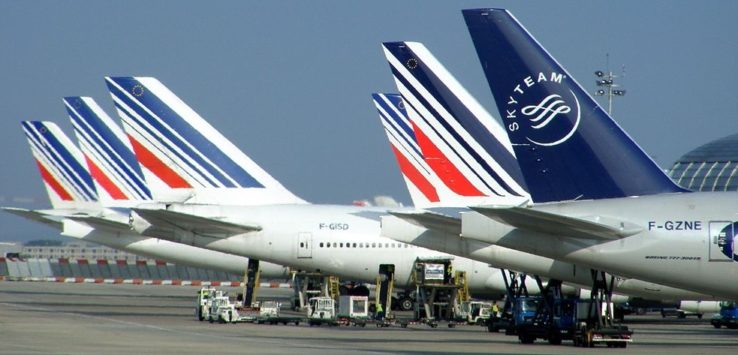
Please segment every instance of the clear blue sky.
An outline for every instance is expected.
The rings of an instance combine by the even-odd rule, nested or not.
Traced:
[[[287,187],[305,199],[320,203],[345,203],[379,194],[389,194],[408,204],[409,199],[370,100],[371,92],[396,92],[379,44],[383,41],[410,40],[423,42],[494,115],[498,115],[460,12],[462,8],[507,7],[579,81],[594,90],[593,71],[605,68],[605,54],[610,52],[610,67],[618,72],[623,64],[627,73],[621,82],[629,93],[615,104],[614,118],[665,168],[682,154],[702,144],[737,131],[738,33],[738,2],[732,1],[374,1],[232,1],[198,2],[176,1],[0,1],[0,162],[0,204],[24,207],[45,207],[46,194],[20,128],[19,120],[53,120],[71,135],[72,131],[60,98],[70,95],[90,95],[115,115],[103,81],[105,75],[156,76]],[[0,217],[0,240],[22,240],[56,235],[51,230],[3,213]],[[36,204],[12,200],[19,197],[36,199]]]

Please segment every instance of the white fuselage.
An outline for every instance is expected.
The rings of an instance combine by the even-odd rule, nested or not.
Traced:
[[[135,254],[185,266],[198,267],[243,275],[248,265],[248,258],[181,244],[156,238],[142,236],[129,230],[95,228],[85,223],[63,218],[69,214],[80,215],[86,212],[75,210],[42,210],[41,213],[48,219],[62,222],[62,235],[79,239],[103,245]],[[288,268],[280,265],[265,262],[260,264],[261,276],[265,278],[286,278],[290,276]],[[128,217],[111,210],[86,211],[96,216],[104,212],[111,221],[127,221]]]
[[[571,263],[540,256],[468,238],[460,238],[458,234],[436,230],[427,229],[407,222],[397,217],[385,215],[382,219],[382,234],[396,240],[439,251],[468,258],[489,264],[494,267],[512,270],[551,279],[556,279],[585,288],[591,288],[593,283],[591,269]],[[652,300],[699,300],[714,299],[710,296],[687,290],[670,287],[634,279],[616,277],[613,291],[623,295],[640,297]]]
[[[487,264],[411,245],[380,236],[380,216],[386,215],[386,209],[349,206],[325,205],[296,205],[242,206],[192,205],[175,204],[169,206],[168,210],[235,223],[260,226],[262,230],[226,237],[204,236],[181,230],[174,233],[175,237],[165,236],[178,242],[219,251],[268,261],[307,271],[318,271],[358,281],[375,282],[381,264],[391,264],[395,266],[395,278],[398,288],[411,286],[411,268],[417,257],[452,257],[455,270],[466,271],[472,293],[478,295],[501,296],[505,291],[501,270],[492,268]],[[535,290],[533,281],[528,286]]]
[[[611,273],[690,290],[723,299],[738,300],[738,266],[732,245],[734,232],[721,237],[720,233],[738,219],[737,207],[738,193],[726,192],[696,192],[589,201],[581,201],[535,205],[534,209],[560,215],[583,218],[602,217],[623,221],[639,227],[643,230],[635,235],[610,240],[590,238],[577,238],[527,231],[508,226],[476,213],[462,214],[462,236],[534,254],[606,271]]]

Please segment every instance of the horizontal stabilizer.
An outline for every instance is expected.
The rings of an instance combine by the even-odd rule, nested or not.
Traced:
[[[256,225],[234,223],[223,221],[215,217],[208,218],[184,213],[164,210],[157,210],[134,208],[133,210],[140,216],[156,227],[173,227],[207,237],[220,238],[228,237],[233,235],[259,231],[263,228]]]
[[[75,221],[80,222],[87,224],[91,227],[98,229],[98,228],[111,230],[116,231],[130,231],[131,229],[130,224],[118,221],[96,216],[91,216],[81,215],[79,216],[68,216],[67,218]]]
[[[61,218],[55,219],[53,215],[48,215],[41,212],[36,211],[27,209],[11,207],[0,207],[0,209],[10,213],[27,219],[45,224],[50,226],[54,228],[61,229],[62,225]]]
[[[412,224],[432,230],[439,231],[456,235],[461,234],[461,221],[459,218],[424,210],[413,212],[397,212],[389,211],[390,214]]]
[[[624,238],[641,232],[643,229],[639,226],[629,222],[598,216],[578,218],[561,215],[523,207],[508,207],[480,206],[471,208],[483,215],[505,224],[521,229],[555,235],[585,239],[607,240]]]

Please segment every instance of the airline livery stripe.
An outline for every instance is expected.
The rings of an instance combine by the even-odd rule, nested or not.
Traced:
[[[428,138],[421,130],[414,126],[418,142],[422,150],[426,162],[449,188],[456,193],[463,196],[485,196],[485,194],[478,190],[454,165],[449,162],[447,158]]]
[[[453,120],[461,126],[465,131],[499,166],[504,172],[498,175],[509,177],[515,185],[522,186],[523,180],[516,159],[509,149],[502,144],[494,135],[467,106],[446,84],[446,82],[436,74],[444,75],[442,68],[437,68],[438,73],[430,67],[422,57],[417,55],[414,50],[410,50],[410,54],[418,60],[418,69],[411,71],[404,70],[416,80],[418,85],[422,87],[447,114],[442,116]],[[510,192],[516,191],[501,179],[496,179],[498,183]],[[457,82],[449,73],[445,73],[448,84],[452,85]],[[491,166],[479,163],[489,172],[497,170]],[[475,101],[469,96],[467,101]],[[462,87],[457,91],[465,91]],[[486,119],[493,119],[489,115]],[[507,137],[500,137],[500,139],[507,139]],[[441,114],[436,108],[436,113]],[[434,64],[433,59],[429,63]],[[498,133],[504,135],[504,131]]]
[[[137,164],[128,147],[123,144],[119,139],[99,118],[86,116],[71,107],[67,104],[69,112],[74,124],[74,127],[87,142],[89,147],[95,150],[97,154],[109,167],[108,171],[117,175],[117,180],[126,185],[126,189],[141,198],[151,198],[150,193],[140,174],[136,169],[137,165],[130,165],[131,161]],[[93,116],[95,113],[87,107],[85,107],[84,114]],[[122,154],[129,153],[132,159],[126,159]]]
[[[436,190],[433,186],[404,156],[396,149],[394,145],[391,145],[392,150],[395,155],[403,175],[407,177],[423,194],[430,202],[438,202],[439,198]]]
[[[43,165],[36,159],[36,163],[42,177],[42,178],[62,200],[67,201],[72,201],[73,199],[69,192],[66,191],[63,187]]]
[[[418,156],[421,156],[421,152],[420,152],[416,141],[412,142],[408,140],[407,136],[401,133],[396,126],[392,124],[392,123],[385,115],[381,110],[380,112],[380,116],[386,123],[385,127],[386,126],[388,126],[396,133],[395,136],[400,136],[403,141],[409,146],[413,149]]]
[[[400,127],[404,130],[408,137],[415,139],[414,133],[405,118],[400,116],[401,114],[397,112],[396,104],[389,98],[385,95],[378,95],[381,100],[374,100],[387,114],[393,118]],[[398,105],[401,101],[398,101]]]
[[[39,151],[59,170],[60,174],[68,180],[71,186],[80,192],[84,198],[92,200],[96,195],[93,184],[88,172],[81,164],[56,137],[51,134],[41,134],[38,129],[48,129],[38,122],[39,127],[35,127],[30,123],[27,127],[26,133],[33,138],[34,143]]]
[[[160,160],[152,153],[148,150],[135,139],[129,135],[129,139],[138,158],[140,163],[155,174],[171,188],[191,188],[192,186],[179,175]]]
[[[208,172],[227,187],[264,187],[258,181],[221,151],[215,144],[201,134],[167,105],[155,93],[148,91],[142,99],[145,103],[136,98],[131,98],[136,102],[137,106],[148,107],[156,112],[156,117],[139,109],[142,107],[132,107],[138,113],[170,140],[201,166],[198,167]],[[168,128],[163,126],[164,121],[183,137],[180,138],[171,132]],[[130,106],[131,100],[126,96],[123,101]]]
[[[403,145],[400,139],[396,137],[396,130],[391,130],[387,127],[387,123],[383,122],[382,123],[389,140],[395,147],[399,146],[398,151],[401,147],[404,157],[412,159],[413,165],[420,168],[427,174],[431,174],[424,161],[422,154],[418,152],[418,154],[414,154],[408,150],[408,148]]]
[[[472,168],[459,154],[439,133],[422,115],[419,115],[426,124],[450,151],[457,156],[460,160],[471,172],[475,176],[493,193],[499,196],[503,196],[503,194],[498,192],[487,184],[477,172],[477,171]],[[439,154],[443,154],[436,146],[432,144],[431,140],[413,123],[414,130],[416,133],[416,137],[423,153],[426,162],[430,167],[429,155],[421,143],[419,136],[423,135],[433,148],[431,149],[438,151]],[[447,165],[458,171],[455,165],[450,163],[444,155]],[[415,109],[411,102],[406,100],[406,105],[415,111]],[[460,172],[459,172],[466,182],[470,181]],[[432,165],[431,168],[439,174]],[[443,181],[447,185],[451,182]],[[438,176],[443,180],[442,174]],[[473,188],[477,191],[476,187]]]
[[[479,180],[483,184],[490,190],[499,195],[508,194],[519,196],[521,195],[510,187],[487,163],[479,154],[479,153],[470,146],[449,123],[445,121],[440,113],[436,111],[430,103],[394,68],[392,68],[393,74],[395,74],[395,78],[399,79],[416,100],[434,116],[436,120],[472,158],[506,193],[497,192],[476,170],[472,168],[470,163],[466,161],[458,151],[451,146],[431,125],[429,121],[422,115],[420,115],[423,119],[438,135],[444,142],[464,164]],[[410,102],[406,99],[406,105],[411,105]]]
[[[212,187],[220,187],[220,185],[214,181],[209,173],[205,172],[183,154],[186,154],[192,158],[192,152],[185,152],[182,146],[175,143],[172,139],[178,140],[178,138],[166,133],[167,128],[163,127],[159,122],[125,96],[125,92],[122,96],[116,94],[116,98],[123,102],[119,106],[116,101],[116,106],[125,112],[136,126],[144,130],[148,135],[156,140],[162,148],[167,149],[167,155],[174,155],[194,173],[198,176],[205,180],[208,185]],[[175,149],[169,142],[176,145],[178,149]],[[151,125],[153,129],[146,126]],[[145,114],[149,119],[144,118]],[[139,121],[143,119],[144,122]]]
[[[100,169],[89,157],[85,156],[86,161],[90,170],[90,173],[94,179],[98,182],[113,199],[118,200],[127,200],[128,198]]]
[[[116,185],[116,189],[122,187],[131,195],[141,198],[146,198],[146,194],[148,190],[140,190],[146,186],[140,186],[136,180],[135,176],[128,175],[133,173],[131,169],[127,169],[128,172],[122,171],[127,167],[118,165],[111,156],[104,151],[100,146],[95,144],[93,140],[85,130],[79,123],[75,122],[74,126],[82,140],[81,145],[84,150],[88,150],[92,157],[85,155],[88,163],[97,161],[105,167],[105,170],[99,169],[99,173],[106,177],[105,179]],[[99,182],[100,178],[94,174],[90,174]],[[118,159],[118,163],[126,164],[125,163]],[[114,179],[119,182],[115,183],[111,180]],[[110,173],[110,177],[106,172]]]

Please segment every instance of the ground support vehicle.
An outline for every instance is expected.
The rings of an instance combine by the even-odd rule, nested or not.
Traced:
[[[488,322],[491,316],[492,303],[488,302],[476,301],[466,301],[461,303],[460,308],[459,318],[465,320],[468,324],[483,325],[487,325]]]
[[[299,325],[300,321],[304,321],[304,318],[299,316],[289,316],[281,314],[281,303],[277,301],[262,301],[259,306],[259,314],[254,321],[258,324],[282,324],[286,325],[292,323],[295,325]]]
[[[720,312],[714,316],[711,320],[711,324],[716,328],[720,328],[722,326],[732,329],[738,329],[738,307],[736,302],[724,301],[720,303]]]
[[[411,276],[415,288],[416,300],[414,314],[414,321],[419,323],[426,324],[434,328],[438,326],[439,321],[448,322],[448,327],[455,327],[459,322],[461,310],[460,303],[469,301],[470,297],[465,271],[453,271],[452,258],[417,258],[414,263]]]
[[[307,311],[307,321],[310,326],[328,325],[332,326],[339,325],[337,320],[335,302],[333,298],[327,297],[314,297],[308,300]]]
[[[211,302],[214,297],[222,296],[223,292],[214,288],[210,287],[206,287],[198,290],[195,311],[195,315],[198,320],[202,321],[209,318],[211,306]]]

